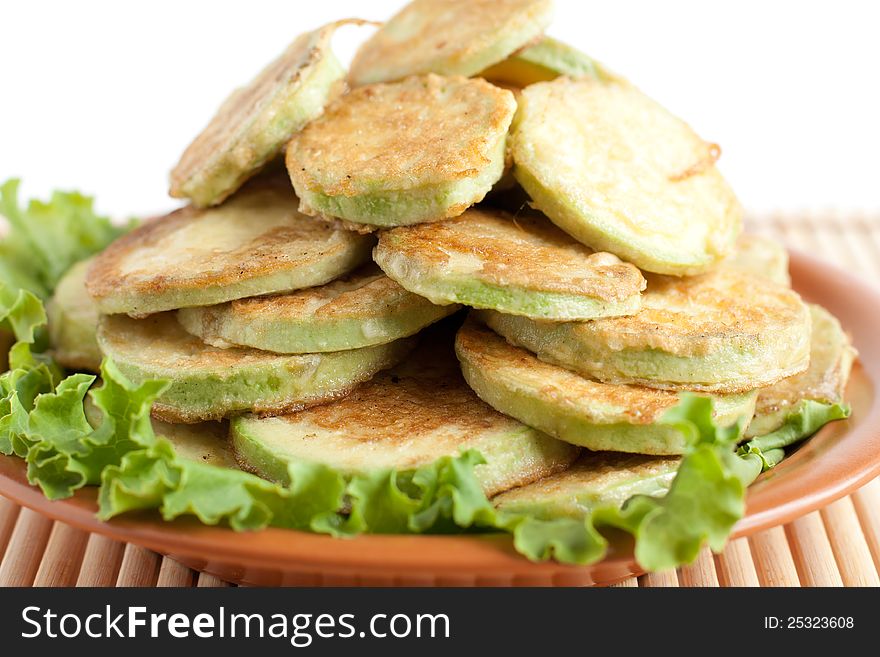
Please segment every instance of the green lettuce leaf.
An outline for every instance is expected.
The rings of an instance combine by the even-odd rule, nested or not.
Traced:
[[[742,428],[743,420],[727,428],[716,427],[713,419],[711,398],[683,394],[681,402],[666,413],[660,422],[672,425],[684,435],[689,446],[668,492],[664,497],[634,496],[621,507],[608,507],[594,512],[594,523],[598,526],[612,526],[632,534],[635,539],[635,555],[641,565],[651,570],[662,570],[693,561],[705,542],[716,552],[722,549],[733,526],[744,514],[744,494],[746,485],[739,475],[744,469],[735,454],[736,442]]]
[[[148,448],[131,452],[124,456],[120,465],[112,465],[104,468],[99,496],[99,518],[108,519],[125,512],[138,509],[158,508],[165,519],[170,520],[183,515],[194,515],[203,523],[211,525],[226,522],[235,530],[257,530],[271,525],[277,527],[328,531],[343,503],[345,482],[338,474],[325,466],[300,464],[291,469],[291,486],[283,487],[246,472],[183,459],[176,454],[170,442],[160,438]]]
[[[129,227],[113,225],[108,218],[95,214],[92,198],[76,192],[54,191],[49,201],[31,200],[26,207],[21,207],[18,198],[19,179],[11,179],[0,185],[0,214],[9,221],[10,229],[0,248],[0,279],[12,289],[28,289],[41,299],[48,299],[62,275],[74,264],[100,251]]]
[[[459,532],[472,526],[493,527],[497,524],[495,509],[484,494],[473,468],[485,462],[477,451],[469,450],[456,457],[446,456],[416,470],[400,472],[388,470],[368,475],[357,475],[349,482],[347,492],[350,508],[347,518],[340,528],[342,532],[352,534],[364,532],[385,533]]]
[[[120,373],[111,360],[105,359],[102,368],[102,386],[90,393],[95,408],[100,414],[101,420],[97,428],[93,428],[86,415],[84,404],[85,397],[96,377],[90,375],[74,374],[62,380],[54,390],[37,396],[23,424],[27,447],[28,478],[31,484],[39,485],[49,499],[65,498],[84,485],[100,483],[103,470],[108,466],[118,464],[127,453],[154,444],[155,438],[149,416],[152,401],[168,386],[165,382],[147,381],[136,387]]]
[[[606,553],[608,542],[596,528],[591,516],[580,520],[569,518],[548,520],[519,516],[507,517],[500,515],[500,526],[513,533],[515,549],[532,561],[544,561],[552,558],[562,563],[577,564],[589,564],[600,560]]]
[[[847,404],[829,403],[812,400],[801,400],[786,417],[782,426],[770,433],[753,439],[741,446],[738,451],[739,456],[745,457],[753,455],[760,459],[763,471],[773,468],[781,459],[780,454],[784,455],[783,448],[790,446],[812,435],[829,422],[849,417],[851,410]]]

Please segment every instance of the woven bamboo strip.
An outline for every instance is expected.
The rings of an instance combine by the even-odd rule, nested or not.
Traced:
[[[875,568],[880,572],[880,479],[875,479],[860,490],[853,494],[852,498],[859,522],[874,560]]]
[[[799,586],[800,582],[790,547],[788,543],[784,528],[780,526],[772,528],[749,537],[749,543],[760,585],[766,587]]]
[[[226,587],[230,586],[228,583],[209,573],[201,572],[198,576],[197,586],[206,588],[213,587]]]
[[[679,581],[677,571],[673,570],[668,570],[655,573],[648,573],[639,577],[639,583],[641,587],[679,587]]]
[[[802,586],[842,586],[842,579],[838,570],[832,549],[819,513],[814,512],[796,520],[785,527],[786,533]]]
[[[715,587],[719,586],[713,557],[710,551],[704,547],[700,552],[695,562],[679,569],[678,578],[681,586],[686,587]]]
[[[153,587],[156,583],[159,571],[161,557],[157,554],[146,549],[129,543],[125,549],[116,584],[117,587]]]
[[[637,577],[631,577],[616,583],[612,585],[613,587],[624,588],[636,588],[639,586]]]
[[[72,586],[76,584],[81,562],[89,539],[88,533],[60,522],[55,522],[48,540],[47,545],[34,580],[34,586],[42,587],[63,586]]]
[[[158,587],[189,587],[193,585],[194,575],[193,571],[179,563],[167,557],[162,558],[156,585]]]
[[[87,543],[76,585],[83,587],[110,587],[115,585],[119,569],[123,556],[125,544],[118,542],[97,534],[92,534]]]
[[[841,231],[841,236],[845,243],[848,251],[853,254],[858,269],[858,273],[864,277],[872,281],[876,281],[880,280],[880,258],[873,254],[870,245],[874,240],[864,238],[866,237],[860,231],[850,230]],[[837,264],[845,265],[845,263],[841,262]]]
[[[729,542],[722,554],[715,555],[715,564],[720,586],[754,587],[759,586],[759,581],[747,539],[741,538]]]
[[[847,496],[820,510],[844,586],[880,586],[880,581],[868,546],[851,499]]]
[[[0,567],[0,587],[17,586],[31,586],[38,569],[47,542],[53,525],[52,520],[29,509],[21,509],[8,544],[6,553]]]
[[[0,496],[0,561],[4,558],[6,548],[18,518],[20,508],[9,500]]]

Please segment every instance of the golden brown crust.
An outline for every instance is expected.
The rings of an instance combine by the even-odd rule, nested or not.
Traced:
[[[224,166],[241,170],[227,173],[232,177],[237,173],[238,182],[232,186],[221,182],[217,193],[211,194],[211,205],[221,202],[281,149],[290,134],[280,134],[270,138],[271,127],[261,123],[273,121],[279,112],[278,103],[283,105],[285,97],[306,83],[309,75],[322,59],[330,56],[330,41],[336,29],[342,25],[368,23],[358,19],[345,19],[300,35],[282,54],[265,68],[247,85],[233,91],[204,129],[186,149],[171,174],[170,196],[180,198],[193,197],[192,181],[203,178],[201,185],[218,184],[210,180],[213,175],[223,175],[214,170]],[[345,81],[340,80],[330,88],[329,98],[337,96],[345,90]],[[195,195],[202,201],[203,190]],[[266,134],[254,134],[255,130]]]
[[[158,313],[143,319],[133,319],[124,315],[103,316],[99,322],[98,339],[101,349],[121,366],[143,372],[146,378],[164,378],[183,381],[192,388],[203,386],[205,390],[212,390],[212,376],[215,382],[234,372],[253,372],[250,381],[242,381],[242,386],[255,386],[262,370],[298,375],[300,371],[310,376],[320,367],[323,357],[333,358],[334,354],[277,354],[245,347],[218,348],[204,343],[184,330],[177,321],[174,313]],[[248,402],[246,410],[230,412],[229,408],[220,402],[212,409],[208,403],[198,403],[191,409],[184,404],[169,404],[160,399],[153,404],[152,413],[154,417],[170,423],[189,423],[219,419],[248,412],[260,415],[274,415],[297,412],[312,406],[336,400],[347,395],[376,370],[366,369],[355,374],[335,376],[331,385],[298,392],[295,398],[284,399],[274,392],[267,393],[265,399],[255,398]],[[390,347],[394,355],[385,357],[385,366],[390,366],[406,354],[413,342],[401,340]]]
[[[576,79],[562,77],[529,86],[523,92],[516,125],[509,143],[515,164],[514,173],[541,209],[564,229],[591,246],[614,252],[644,270],[677,275],[687,275],[705,272],[731,251],[741,226],[741,206],[714,164],[719,147],[703,140],[685,123],[624,81],[609,82],[587,77]]]
[[[345,388],[341,388],[330,394],[322,395],[306,401],[270,405],[255,403],[251,409],[230,414],[222,412],[212,413],[190,413],[183,409],[165,404],[159,401],[154,402],[151,411],[151,417],[169,423],[192,424],[200,423],[204,421],[218,421],[239,415],[250,414],[262,417],[270,417],[300,412],[313,407],[334,402],[347,396],[362,383],[356,382]]]
[[[482,80],[428,75],[409,78],[399,83],[370,85],[353,90],[329,105],[321,116],[292,138],[287,149],[287,165],[294,186],[332,196],[353,196],[379,191],[410,189],[426,185],[436,185],[475,176],[490,162],[492,150],[505,135],[515,109],[513,95]]]
[[[768,388],[762,390],[758,397],[756,408],[756,416],[769,415],[790,407],[803,399],[819,401],[827,403],[838,403],[843,399],[851,368],[856,352],[836,318],[823,308],[814,304],[810,306],[813,336],[811,341],[810,364],[806,371],[783,380]]]
[[[356,84],[397,79],[413,74],[438,73],[472,75],[506,57],[513,51],[526,46],[538,37],[549,18],[552,2],[543,0],[413,0],[358,49],[350,69],[350,79]],[[503,44],[512,37],[516,43]],[[483,61],[488,55],[491,61]]]
[[[483,431],[507,422],[512,426],[519,424],[514,420],[505,418],[477,397],[464,381],[454,357],[447,348],[436,348],[421,347],[409,361],[391,370],[381,372],[345,398],[335,403],[311,408],[295,416],[282,418],[293,423],[308,422],[324,430],[344,432],[348,440],[366,443],[377,442],[385,446],[409,442],[416,435],[429,433],[443,427],[452,425],[456,430],[443,433],[443,439],[450,443],[447,451],[453,452],[465,434]]]
[[[383,274],[376,265],[372,263],[352,273],[325,285],[298,291],[289,294],[236,300],[230,303],[229,312],[243,321],[253,318],[270,317],[281,320],[287,317],[299,319],[309,315],[319,319],[350,318],[370,318],[376,316],[380,307],[387,306],[401,310],[426,303],[423,299],[406,291],[398,284]],[[209,318],[211,309],[207,308],[204,315]]]
[[[529,500],[546,496],[566,495],[592,488],[607,487],[633,479],[652,477],[669,472],[670,468],[679,461],[679,457],[653,456],[612,452],[587,452],[568,468],[553,476],[541,479],[525,487],[513,489],[494,498],[493,503],[502,505],[519,500]]]
[[[746,342],[760,340],[764,335],[771,339],[776,333],[790,332],[792,327],[808,324],[808,312],[800,297],[787,287],[730,269],[721,268],[710,273],[689,277],[649,275],[647,289],[642,296],[642,308],[637,314],[626,317],[605,318],[584,324],[576,328],[610,345],[612,349],[643,348],[657,349],[683,356],[701,356],[712,352],[720,345],[732,339]]]
[[[246,347],[220,348],[205,344],[198,338],[187,333],[179,324],[173,312],[154,314],[142,319],[134,319],[124,315],[105,315],[101,317],[98,330],[99,342],[103,349],[119,360],[126,360],[138,367],[171,374],[183,374],[205,370],[222,371],[236,366],[258,364],[283,363],[293,358],[303,358],[310,355],[295,356],[276,354]]]
[[[94,260],[85,283],[89,294],[97,301],[122,294],[155,297],[173,292],[198,291],[208,287],[221,287],[294,269],[308,270],[327,258],[340,255],[356,241],[367,239],[338,229],[331,224],[300,214],[297,208],[297,199],[284,180],[253,182],[219,208],[201,209],[187,206],[158,219],[150,220],[115,241]]]
[[[455,275],[455,262],[463,259],[477,270],[467,273],[485,284],[539,291],[580,294],[608,301],[619,301],[637,295],[645,286],[645,280],[637,268],[608,253],[596,253],[573,239],[537,213],[525,213],[515,217],[499,210],[473,208],[456,218],[440,222],[396,228],[380,235],[379,250],[386,249],[406,257],[417,271],[440,271]]]
[[[457,345],[460,353],[466,353],[468,359],[485,376],[510,381],[515,388],[520,384],[538,389],[542,398],[554,405],[566,407],[579,407],[587,400],[592,408],[614,408],[614,416],[619,416],[619,420],[634,424],[652,424],[667,410],[679,402],[678,392],[628,385],[612,385],[595,381],[558,366],[541,361],[529,351],[512,345],[489,328],[470,318],[460,330],[457,336]]]

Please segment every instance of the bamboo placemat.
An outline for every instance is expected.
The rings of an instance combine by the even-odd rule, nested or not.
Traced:
[[[616,586],[880,586],[880,478],[855,493],[791,523],[731,542],[720,556],[705,550],[694,564],[677,570],[630,578]],[[213,587],[229,585],[211,575],[190,570],[172,560],[135,545],[119,543],[97,535],[92,535],[19,507],[0,496],[0,586],[183,586]],[[880,284],[880,216],[851,216],[817,212],[770,216],[750,222],[750,229],[780,238],[791,246],[809,252]]]

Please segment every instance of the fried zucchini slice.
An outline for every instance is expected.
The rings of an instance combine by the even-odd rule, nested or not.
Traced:
[[[390,84],[379,84],[355,89],[330,105],[324,114],[292,138],[286,152],[286,164],[294,187],[301,200],[300,210],[306,214],[331,216],[355,223],[386,227],[434,221],[458,215],[485,196],[504,171],[506,137],[516,106],[512,93],[477,79],[428,75]]]
[[[226,417],[248,411],[267,414],[293,411],[342,397],[379,371],[393,365],[409,352],[413,339],[407,338],[389,344],[324,354],[282,355],[242,348],[221,349],[207,345],[184,330],[177,321],[174,313],[161,313],[142,319],[133,319],[124,315],[103,316],[99,324],[98,341],[103,353],[112,358],[123,373],[137,384],[148,379],[167,379],[171,385],[153,404],[153,415],[165,421],[187,423]]]
[[[526,486],[509,491],[494,498],[493,502],[498,509],[513,513],[519,513],[545,520],[564,518],[583,519],[597,509],[611,505],[620,506],[634,495],[662,496],[668,491],[679,465],[679,459],[668,457],[653,457],[607,453],[586,453],[571,468]]]
[[[411,75],[430,73],[471,76],[502,60],[540,37],[552,19],[552,0],[414,0],[384,24],[357,52],[350,67],[349,80],[353,85],[359,85],[398,80]]]
[[[488,311],[479,311],[485,322],[512,343],[536,353],[540,359],[607,383],[640,385],[663,389],[682,389],[712,392],[740,392],[767,386],[805,370],[809,362],[810,340],[810,312],[797,294],[786,287],[734,270],[722,268],[700,276],[683,278],[650,276],[640,312],[630,317],[605,318],[587,322],[552,323]]]
[[[327,284],[283,295],[243,299],[216,306],[183,309],[178,312],[178,320],[188,332],[217,347],[246,346],[277,353],[309,353],[338,351],[387,343],[416,333],[423,328],[455,312],[458,305],[437,306],[424,297],[408,291],[382,273],[378,267],[371,263],[352,274]]]
[[[522,89],[532,84],[553,80],[562,75],[572,78],[590,77],[611,82],[616,78],[600,64],[587,55],[567,44],[551,37],[545,36],[535,44],[513,54],[505,60],[482,71],[479,75],[494,84],[507,88]]]
[[[789,255],[783,244],[766,236],[745,233],[738,239],[734,253],[723,262],[724,267],[730,267],[771,280],[782,285],[791,286],[791,281],[789,271]]]
[[[243,416],[233,420],[231,433],[234,448],[241,465],[270,480],[287,483],[289,462],[322,463],[349,474],[364,474],[386,469],[411,470],[466,449],[478,449],[487,463],[476,467],[476,473],[488,495],[539,479],[567,467],[577,455],[577,449],[496,412],[477,397],[463,380],[448,341],[426,339],[411,358],[391,370],[381,373],[344,399],[296,413],[270,418]]]
[[[595,451],[612,451],[659,455],[682,454],[687,446],[685,438],[675,427],[658,422],[665,411],[679,403],[679,395],[675,392],[636,386],[607,384],[592,380],[558,366],[543,362],[526,350],[513,346],[485,326],[470,318],[459,331],[456,340],[456,351],[465,379],[478,396],[495,409],[559,439]],[[716,422],[725,427],[743,418],[745,425],[754,413],[756,391],[712,398]]]
[[[171,174],[170,196],[190,199],[194,205],[202,207],[219,204],[270,161],[279,155],[292,135],[321,113],[327,102],[341,91],[345,72],[329,48],[331,38],[337,27],[351,21],[341,21],[301,35],[274,61],[246,86],[233,92],[226,100],[208,125],[184,152]]]
[[[847,382],[857,353],[837,319],[825,309],[815,304],[809,304],[812,326],[812,331],[809,368],[805,371],[759,391],[755,415],[746,432],[747,437],[762,436],[778,429],[790,413],[796,412],[802,400],[810,400],[829,404],[842,403]]]
[[[220,207],[208,209],[184,208],[159,219],[149,221],[114,242],[94,260],[87,277],[87,288],[102,314],[124,313],[137,316],[185,307],[217,304],[240,298],[287,291],[324,284],[368,261],[375,239],[300,214],[296,208],[296,199],[286,181],[252,183]]]
[[[563,77],[553,81],[535,84],[523,90],[510,143],[515,176],[531,197],[535,206],[569,234],[596,250],[612,252],[641,269],[662,274],[691,275],[707,271],[732,251],[741,228],[741,206],[715,166],[719,148],[702,140],[686,124],[624,81],[607,82],[587,77],[574,80]]]
[[[638,269],[607,253],[595,253],[567,235],[538,213],[528,213],[515,218],[499,210],[472,208],[460,216],[446,221],[392,229],[381,234],[373,257],[387,274],[405,288],[438,304],[457,303],[540,319],[571,320],[633,314],[639,309],[639,293],[645,286],[645,281]]]
[[[102,355],[97,343],[96,334],[99,315],[97,308],[85,288],[86,275],[92,259],[78,262],[60,279],[53,296],[46,305],[49,336],[53,356],[58,363],[67,369],[99,372],[102,360]]]

